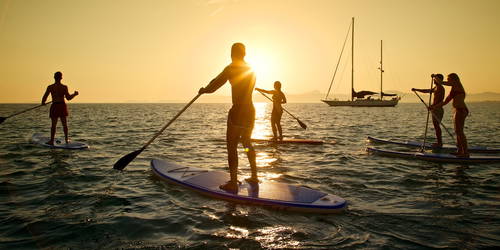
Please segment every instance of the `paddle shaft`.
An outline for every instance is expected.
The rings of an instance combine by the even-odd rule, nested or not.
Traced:
[[[284,108],[282,108],[282,109],[295,119],[300,123],[301,123],[302,126],[303,122],[302,122],[296,117]],[[265,97],[271,101],[273,100],[265,94],[259,90],[257,91],[262,94]]]
[[[39,104],[41,105],[38,105],[34,107],[18,112],[13,114],[6,117],[0,117],[0,123],[2,123],[7,119],[14,116],[27,112],[34,109],[38,108],[42,106],[44,106],[44,104]],[[45,103],[48,104],[52,102],[52,101]]]
[[[200,93],[195,97],[179,112],[159,131],[140,149],[132,152],[122,157],[114,164],[113,168],[118,170],[122,170],[151,144],[162,132],[180,116],[192,103],[196,101],[196,99],[201,95]]]
[[[438,119],[437,115],[431,110],[431,113],[435,119],[439,120],[440,124],[450,136],[454,140],[455,140],[454,136],[450,133],[446,126],[442,123],[442,121]],[[429,111],[429,107],[416,91],[414,91],[414,92],[421,101],[425,106]]]
[[[165,129],[169,127],[181,114],[201,96],[201,94],[197,94],[189,103],[185,105],[183,109],[180,111],[159,131],[142,147],[142,151],[143,150],[151,144],[157,137],[163,133]]]
[[[425,150],[426,136],[427,136],[428,124],[430,114],[430,110],[428,110],[427,115],[425,130],[424,134],[424,138],[421,150],[423,152]],[[433,84],[433,77],[431,76],[430,92],[429,99],[429,106],[430,106],[433,90],[432,92]]]
[[[37,108],[44,106],[45,104],[49,104],[53,101],[51,101],[44,104],[41,104],[31,108],[15,113],[6,117],[5,118],[5,119],[21,114]]]

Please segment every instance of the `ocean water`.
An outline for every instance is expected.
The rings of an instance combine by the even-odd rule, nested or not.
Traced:
[[[185,104],[70,104],[70,135],[73,140],[84,141],[92,147],[87,150],[63,150],[49,149],[30,143],[31,136],[38,132],[49,134],[50,124],[46,107],[7,119],[0,127],[0,249],[114,249],[118,248],[267,249],[430,249],[470,249],[500,247],[500,164],[461,165],[382,157],[366,154],[367,135],[406,140],[423,139],[426,114],[424,105],[403,103],[394,108],[364,108],[330,107],[325,104],[286,104],[286,108],[309,126],[304,131],[295,120],[284,113],[282,123],[286,137],[326,140],[325,145],[280,145],[256,144],[259,178],[307,186],[345,198],[349,204],[346,212],[329,215],[296,213],[273,210],[257,206],[242,205],[209,198],[153,177],[148,163],[154,158],[164,158],[183,164],[215,170],[226,170],[226,150],[224,140],[227,114],[230,104],[203,104],[195,103],[123,171],[112,170],[112,166],[122,156],[140,148],[147,141],[182,108]],[[469,103],[471,116],[467,118],[465,131],[470,145],[500,147],[500,102]],[[271,135],[269,121],[271,104],[256,103],[257,115],[255,135]],[[33,104],[1,104],[0,117],[34,106]],[[249,174],[249,165],[244,152],[240,146],[240,178]],[[452,130],[450,106],[445,108],[444,124]],[[445,142],[452,143],[451,139],[444,133]],[[62,137],[62,129],[59,125],[57,134]],[[428,134],[432,136],[434,132],[430,126]]]

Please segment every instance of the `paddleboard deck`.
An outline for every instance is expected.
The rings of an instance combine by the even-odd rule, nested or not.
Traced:
[[[294,138],[285,138],[282,140],[273,140],[272,137],[265,137],[263,138],[251,138],[252,142],[263,143],[263,142],[268,143],[287,144],[291,143],[294,144],[313,144],[317,145],[325,143],[321,140],[302,139]]]
[[[407,152],[395,151],[379,149],[371,147],[367,147],[367,151],[370,153],[376,154],[384,156],[414,159],[418,159],[422,160],[438,162],[455,163],[489,163],[500,162],[500,157],[492,156],[480,156],[460,157],[450,154],[439,153],[419,152]]]
[[[70,141],[70,143],[66,144],[65,139],[55,138],[54,142],[54,146],[47,143],[50,139],[50,138],[40,133],[35,133],[32,137],[31,141],[36,144],[51,148],[70,149],[86,149],[90,147],[86,143],[74,141]]]
[[[237,193],[228,192],[219,188],[220,185],[226,183],[230,178],[229,173],[220,171],[212,171],[186,166],[163,160],[158,159],[154,159],[150,162],[153,173],[161,179],[187,188],[213,198],[239,203],[263,206],[281,210],[316,213],[337,213],[342,211],[347,207],[347,203],[343,198],[305,187],[264,180],[257,184],[250,184],[245,181],[239,184],[239,189]]]
[[[379,143],[385,143],[398,145],[412,147],[422,147],[423,143],[422,142],[414,141],[398,141],[396,140],[379,138],[368,136],[367,138],[370,142]],[[479,146],[476,146],[472,147],[468,147],[469,152],[474,153],[500,153],[500,148],[494,148]],[[441,147],[432,147],[432,143],[426,143],[425,148],[438,150],[449,151],[456,151],[457,149],[455,145],[446,145],[446,144]]]

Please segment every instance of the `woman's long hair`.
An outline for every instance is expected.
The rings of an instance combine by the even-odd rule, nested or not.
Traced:
[[[453,81],[461,84],[461,82],[459,76],[455,73],[450,73],[448,76],[450,79],[451,80]]]

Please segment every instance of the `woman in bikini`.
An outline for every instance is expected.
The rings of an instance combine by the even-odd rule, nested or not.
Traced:
[[[281,90],[281,83],[278,81],[274,81],[274,90],[271,91],[258,88],[255,88],[255,90],[269,94],[272,94],[273,106],[271,117],[271,123],[273,134],[273,140],[283,140],[283,136],[281,123],[281,119],[283,111],[281,104],[286,103],[286,98],[284,94]],[[279,137],[278,135],[279,132]]]
[[[452,73],[448,75],[446,82],[442,82],[442,84],[447,86],[451,86],[452,88],[449,94],[444,101],[433,105],[430,108],[433,110],[443,106],[447,104],[453,100],[452,104],[454,108],[454,127],[456,136],[457,144],[457,152],[453,154],[462,157],[469,157],[466,137],[464,133],[464,126],[465,120],[469,113],[469,111],[465,103],[466,94],[462,84],[457,74],[456,73]]]

